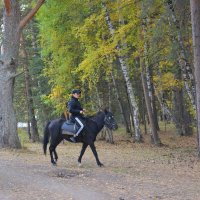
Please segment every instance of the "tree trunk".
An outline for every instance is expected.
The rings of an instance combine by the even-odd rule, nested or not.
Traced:
[[[188,110],[187,111],[188,107],[185,103],[184,105],[183,114],[184,123],[183,124],[183,135],[186,136],[191,136],[193,134],[193,130],[191,116]]]
[[[172,119],[175,123],[176,119],[169,108],[165,101],[161,96],[162,96],[162,94],[160,95],[158,91],[157,93],[157,97],[158,101],[159,101],[163,116],[164,120],[165,118],[169,118]],[[154,86],[154,88],[156,92],[156,88]]]
[[[98,104],[98,108],[102,108],[103,104],[100,97],[99,92],[99,90],[97,86],[96,88],[96,96]]]
[[[160,130],[157,117],[157,111],[155,101],[155,92],[153,88],[152,74],[152,70],[149,65],[148,58],[148,54],[147,43],[145,42],[144,48],[145,60],[145,64],[146,76],[148,92],[150,100],[150,102],[152,109],[153,112],[152,113],[154,119],[155,125],[157,130]],[[145,34],[146,32],[146,27],[143,28],[144,32]]]
[[[113,135],[113,134],[112,130],[111,130],[107,128],[106,129],[106,134],[107,132],[106,136],[107,134],[106,140],[108,143],[113,144],[114,144]]]
[[[182,88],[176,87],[175,87],[173,91],[173,94],[174,116],[176,120],[174,121],[176,126],[176,131],[177,135],[181,135],[179,136],[186,135],[191,135],[192,133],[192,129],[190,123],[190,117],[188,111],[187,112],[187,107],[186,102],[184,96],[184,92]],[[181,80],[181,69],[179,68],[175,74],[175,78],[178,80]]]
[[[22,48],[24,59],[24,65],[23,63],[25,79],[26,93],[27,103],[29,119],[31,123],[31,142],[34,142],[39,141],[39,136],[38,132],[37,123],[35,116],[35,113],[33,100],[32,91],[31,80],[30,73],[28,67],[28,56],[27,52],[25,48],[24,39],[22,35],[22,40],[21,45],[22,43]]]
[[[143,71],[146,76],[145,76],[148,92],[150,103],[150,104],[152,108],[152,115],[154,119],[155,127],[156,125],[156,130],[160,130],[158,122],[157,113],[157,111],[155,101],[155,92],[153,88],[153,83],[152,78],[153,72],[152,68],[153,66],[150,67],[149,63],[148,48],[149,47],[147,38],[146,33],[147,35],[147,28],[149,24],[150,20],[148,16],[147,15],[145,19],[143,19],[143,23],[142,28],[144,36],[140,39],[144,41],[144,59],[145,69],[143,69]],[[142,6],[142,11],[144,8],[142,4]],[[143,86],[144,88],[144,83]],[[143,76],[142,78],[144,78]]]
[[[151,106],[151,101],[149,96],[149,92],[148,89],[146,77],[144,73],[144,64],[142,60],[141,63],[142,71],[143,71],[141,75],[142,77],[142,81],[144,94],[147,110],[147,111],[149,118],[151,129],[151,138],[154,144],[160,146],[161,144],[160,140],[158,136],[157,130],[154,119],[152,105]]]
[[[141,132],[139,120],[138,107],[135,98],[132,85],[130,81],[129,73],[127,65],[124,57],[120,55],[116,57],[118,58],[121,67],[124,78],[126,82],[127,90],[130,99],[131,107],[131,111],[133,115],[135,134],[135,141],[140,142],[142,141],[142,137]],[[111,21],[110,18],[108,11],[105,5],[105,4],[102,3],[102,6],[105,11],[105,16],[108,27],[111,34],[113,37],[115,31]],[[119,53],[121,49],[119,45],[119,43],[116,48],[118,51]]]
[[[13,0],[11,3],[11,11],[9,15],[4,11],[3,20],[4,29],[3,34],[3,43],[1,55],[0,66],[0,95],[1,99],[0,104],[0,147],[5,147],[7,146],[15,148],[20,148],[21,146],[17,133],[17,125],[15,113],[13,105],[13,101],[14,81],[16,74],[17,61],[18,57],[19,43],[20,32],[18,27],[20,20],[20,11],[19,7],[18,2]]]
[[[121,98],[120,98],[118,86],[115,80],[115,78],[113,74],[113,72],[111,72],[111,76],[113,81],[114,88],[115,87],[117,99],[119,104],[120,111],[123,117],[126,129],[126,132],[129,133],[130,133],[130,130],[127,119],[126,118],[126,114],[125,114]]]
[[[31,140],[31,135],[30,124],[30,120],[28,118],[27,125],[27,131],[29,140]]]
[[[174,110],[173,108],[174,112],[173,110],[174,114],[174,117],[177,119],[173,122],[175,122],[176,130],[176,134],[180,136],[184,135],[183,134],[183,122],[184,124],[183,115],[183,93],[182,89],[180,89],[176,87],[175,89],[174,87],[173,96],[173,104]]]
[[[153,110],[155,123],[157,131],[160,131],[159,123],[158,116],[157,112],[158,112],[156,105],[156,97],[154,87],[153,81],[151,79],[151,82],[152,86],[151,84],[152,92],[152,100]],[[151,77],[152,79],[152,76]]]
[[[146,117],[146,113],[145,100],[144,96],[142,98],[142,119],[144,126],[144,133],[147,134],[147,125],[146,120],[147,122]],[[144,95],[144,93],[142,94]]]
[[[0,95],[1,99],[0,104],[0,147],[4,147],[8,146],[14,148],[20,148],[21,146],[18,136],[17,131],[17,125],[15,113],[13,105],[14,84],[14,80],[17,75],[16,73],[16,69],[18,62],[19,45],[20,41],[20,35],[21,31],[30,20],[35,14],[44,2],[46,0],[39,0],[35,7],[20,21],[20,12],[19,1],[13,0],[4,1],[5,6],[5,10],[3,16],[3,26],[2,47],[0,65]]]
[[[183,40],[179,23],[175,15],[175,12],[173,8],[172,1],[168,1],[168,6],[171,12],[171,14],[173,22],[176,26],[177,31],[177,35],[178,43],[180,50],[178,57],[179,57],[178,61],[182,71],[183,81],[184,79],[184,85],[190,100],[193,107],[196,112],[196,106],[195,99],[196,93],[194,83],[194,77],[192,71],[191,65],[189,63],[188,55],[187,55],[183,42]],[[173,38],[173,42],[175,42],[175,38]],[[188,80],[191,83],[189,84],[188,85]],[[191,88],[190,86],[191,84]],[[171,26],[171,23],[170,24]]]
[[[197,115],[197,119],[198,145],[198,155],[200,159],[200,77],[200,36],[200,1],[198,0],[190,0],[191,10],[192,28],[193,42],[194,60],[195,76],[196,94]]]

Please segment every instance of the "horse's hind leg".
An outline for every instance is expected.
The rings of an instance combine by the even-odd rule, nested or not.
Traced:
[[[58,142],[57,143],[54,147],[54,150],[53,151],[55,160],[57,163],[58,157],[56,150],[57,145],[63,140],[63,138],[59,138]]]
[[[54,152],[54,156],[56,163],[58,159],[58,156],[56,150],[55,148],[53,152]]]
[[[56,162],[53,157],[53,152],[55,152],[55,146],[51,144],[49,148],[51,160],[51,163],[54,165],[56,165]]]
[[[49,150],[50,150],[51,162],[54,166],[55,165],[58,159],[58,156],[56,150],[57,145],[63,140],[63,138],[59,138],[56,143],[57,144],[54,143],[50,145]]]

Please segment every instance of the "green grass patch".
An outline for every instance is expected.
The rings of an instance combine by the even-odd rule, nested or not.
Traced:
[[[25,148],[27,143],[29,143],[29,139],[28,134],[26,130],[22,128],[18,128],[18,135],[23,149],[24,148]]]

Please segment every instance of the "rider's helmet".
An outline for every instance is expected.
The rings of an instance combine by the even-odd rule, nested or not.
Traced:
[[[74,89],[73,91],[72,89],[72,94],[78,93],[76,94],[81,94],[81,90],[79,89]]]

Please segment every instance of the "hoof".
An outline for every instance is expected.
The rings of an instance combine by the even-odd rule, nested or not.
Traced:
[[[78,166],[81,167],[82,166],[81,162],[78,162]]]
[[[103,167],[105,166],[101,163],[99,163],[98,165],[99,167]]]
[[[56,162],[52,162],[52,165],[55,166],[58,164]]]

